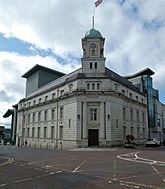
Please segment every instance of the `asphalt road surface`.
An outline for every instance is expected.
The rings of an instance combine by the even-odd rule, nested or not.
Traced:
[[[19,148],[9,147],[0,147],[0,189],[74,189],[139,189],[165,189],[165,147],[151,148],[125,149],[104,149],[94,148],[82,149],[70,151],[66,151],[42,149]]]

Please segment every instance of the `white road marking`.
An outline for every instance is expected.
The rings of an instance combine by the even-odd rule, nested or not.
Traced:
[[[34,179],[30,177],[31,178],[27,178],[15,181],[14,183],[18,183],[28,181]]]
[[[3,187],[7,185],[5,182],[4,184],[0,184],[0,187]]]

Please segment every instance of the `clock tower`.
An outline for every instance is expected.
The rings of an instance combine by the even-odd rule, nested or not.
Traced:
[[[82,44],[83,54],[83,58],[81,59],[82,63],[82,72],[85,73],[93,73],[95,76],[95,74],[104,73],[105,71],[105,63],[104,50],[104,46],[105,38],[102,37],[101,33],[93,28],[86,32],[84,39],[83,37],[82,40]]]

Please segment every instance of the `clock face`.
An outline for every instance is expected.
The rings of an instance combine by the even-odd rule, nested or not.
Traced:
[[[93,49],[97,48],[96,47],[96,44],[95,43],[91,43],[90,47]]]

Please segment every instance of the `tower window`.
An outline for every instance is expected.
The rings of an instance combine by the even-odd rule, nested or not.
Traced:
[[[92,52],[92,56],[95,56],[95,50],[93,48]]]
[[[92,62],[90,62],[90,69],[92,69]]]
[[[97,62],[95,62],[95,69],[97,69]]]

